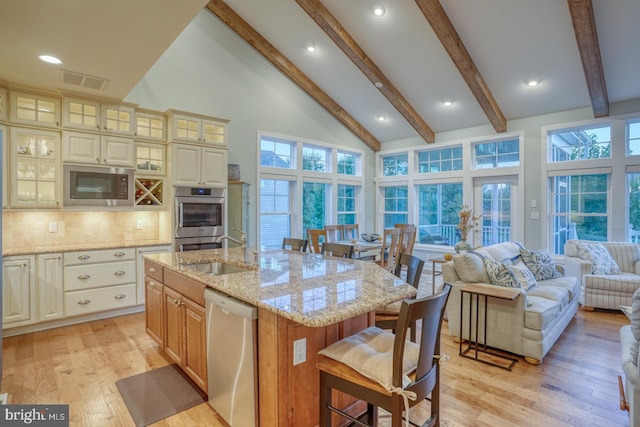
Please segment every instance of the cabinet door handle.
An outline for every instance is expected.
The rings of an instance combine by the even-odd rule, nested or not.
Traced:
[[[80,280],[86,280],[90,278],[91,276],[87,274],[84,274],[77,277]]]
[[[118,271],[114,272],[114,275],[118,276],[122,276],[126,274],[126,272],[124,271]]]
[[[114,299],[121,300],[126,298],[126,295],[124,294],[119,294],[114,296]]]
[[[177,299],[175,299],[171,302],[178,307],[179,307],[183,304],[181,300]]]
[[[112,256],[117,257],[121,257],[125,256],[125,253],[123,252],[117,252]]]
[[[82,305],[86,305],[90,303],[92,301],[88,299],[84,299],[86,300],[81,300],[77,302],[77,304]]]
[[[157,270],[153,267],[150,267],[149,270],[149,272],[153,273],[154,272]]]
[[[156,284],[154,281],[149,281],[148,283],[150,287],[155,288]]]
[[[77,259],[83,261],[85,261],[91,258],[90,257],[89,255],[80,255],[82,256],[78,256]]]

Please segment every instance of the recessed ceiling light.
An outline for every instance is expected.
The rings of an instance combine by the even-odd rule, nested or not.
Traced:
[[[39,58],[41,60],[48,63],[58,65],[62,64],[62,61],[58,58],[54,56],[48,55],[40,55]]]
[[[316,46],[314,45],[308,45],[306,48],[307,52],[314,53],[312,52],[316,52]]]
[[[378,121],[385,121],[387,120],[386,116],[382,115],[378,115],[377,118]]]
[[[539,85],[540,83],[540,81],[535,79],[531,79],[526,81],[526,85],[529,87],[535,87]]]
[[[451,100],[445,100],[441,103],[445,106],[449,107],[453,105],[455,103]]]
[[[372,7],[372,11],[375,16],[380,17],[384,16],[386,12],[384,5],[380,3],[375,3]]]
[[[375,87],[380,88],[382,88],[384,86],[382,82],[381,82],[378,81],[374,83]]]

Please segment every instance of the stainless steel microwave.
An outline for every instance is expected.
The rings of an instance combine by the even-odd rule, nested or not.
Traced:
[[[135,194],[134,189],[134,170],[130,168],[65,164],[63,168],[64,174],[64,198],[63,202],[64,206],[133,206]]]

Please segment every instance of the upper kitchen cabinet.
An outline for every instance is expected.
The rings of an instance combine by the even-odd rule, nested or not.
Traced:
[[[8,168],[7,166],[9,162],[7,152],[8,138],[7,129],[4,125],[0,125],[0,141],[2,157],[2,208],[8,208],[8,172],[7,174]]]
[[[174,161],[173,170],[173,184],[179,186],[196,186],[219,187],[226,187],[227,183],[227,150],[210,147],[200,147],[183,144],[173,144],[173,157]]]
[[[159,142],[166,142],[166,117],[163,113],[155,112],[148,110],[136,110],[136,127],[135,134],[136,140],[145,140]]]
[[[10,121],[14,123],[34,126],[56,128],[60,127],[60,100],[55,98],[32,94],[22,92],[10,91]]]
[[[173,141],[179,141],[188,142],[211,145],[226,146],[226,128],[228,121],[226,120],[175,111],[169,111],[170,134]]]
[[[7,90],[3,88],[0,88],[0,122],[6,122],[8,117],[7,110],[7,104],[8,106],[7,97]]]
[[[60,199],[61,190],[60,165],[60,137],[58,132],[12,127],[11,132],[11,142],[9,155],[11,163],[10,174],[10,205],[14,208],[57,208],[61,206]]]
[[[130,167],[134,166],[134,144],[133,139],[109,135],[101,135],[89,133],[67,131],[63,131],[63,161],[71,163],[95,164],[111,166]]]
[[[130,136],[134,136],[136,131],[135,122],[135,109],[133,106],[113,104],[104,104],[94,100],[89,100],[65,97],[63,100],[63,127],[70,128]]]

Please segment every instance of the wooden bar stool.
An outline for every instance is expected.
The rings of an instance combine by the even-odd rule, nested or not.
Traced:
[[[321,253],[325,255],[337,257],[348,258],[353,258],[354,250],[354,246],[352,245],[342,244],[338,243],[326,242],[322,246]]]
[[[311,249],[313,253],[321,253],[321,244],[328,241],[327,230],[323,229],[308,229],[307,231],[309,244]]]
[[[304,239],[292,238],[288,238],[283,238],[282,247],[283,250],[288,250],[295,251],[306,252],[308,244],[308,240]]]

